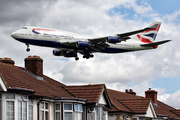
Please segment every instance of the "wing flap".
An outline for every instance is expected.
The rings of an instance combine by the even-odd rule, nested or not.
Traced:
[[[103,43],[107,41],[108,37],[99,37],[101,38],[97,38],[89,39],[89,41],[92,45],[93,44]]]

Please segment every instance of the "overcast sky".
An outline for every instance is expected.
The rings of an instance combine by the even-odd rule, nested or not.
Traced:
[[[158,99],[176,108],[180,108],[180,96],[180,15],[180,0],[157,0],[155,1],[149,0],[75,0],[0,0],[0,58],[8,57],[13,59],[16,65],[24,67],[24,59],[30,55],[39,55],[44,61],[44,74],[67,85],[92,84],[105,83],[107,88],[119,90],[124,92],[127,89],[133,89],[138,95],[145,96],[144,92],[150,88],[158,91]],[[154,21],[163,22],[157,36],[156,41],[161,40],[172,40],[171,42],[164,44],[153,50],[135,52],[118,54],[108,54],[94,53],[95,57],[91,59],[84,59],[79,54],[80,60],[75,62],[74,58],[54,57],[52,53],[53,48],[47,48],[34,46],[30,46],[31,51],[27,54],[25,44],[19,42],[13,39],[10,35],[12,32],[25,26],[35,26],[59,29],[82,34],[101,36],[113,35],[143,28],[147,26]]]

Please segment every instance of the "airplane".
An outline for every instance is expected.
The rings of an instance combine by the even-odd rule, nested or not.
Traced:
[[[83,54],[83,58],[89,59],[94,57],[93,53],[99,52],[102,53],[119,53],[136,51],[152,49],[156,49],[158,46],[167,42],[172,41],[170,40],[166,40],[155,42],[156,37],[158,32],[161,25],[161,22],[153,22],[147,27],[143,29],[133,31],[120,34],[118,34],[111,36],[106,36],[102,37],[83,35],[61,30],[29,26],[24,26],[23,28],[12,33],[11,36],[15,39],[27,45],[27,47],[26,51],[29,52],[30,50],[29,45],[33,45],[46,47],[50,47],[54,48],[53,53],[56,56],[73,57],[76,59],[74,60],[79,60],[77,53]],[[130,35],[135,35],[131,39]]]

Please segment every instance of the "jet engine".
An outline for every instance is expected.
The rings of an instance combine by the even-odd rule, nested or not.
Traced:
[[[61,50],[56,49],[54,50],[53,51],[53,55],[56,56],[64,56],[65,55],[65,51],[61,51]]]
[[[69,51],[64,51],[56,49],[54,50],[53,51],[53,55],[58,56],[71,57],[77,57],[77,54],[75,52]]]
[[[76,45],[78,48],[85,48],[89,47],[89,43],[85,41],[78,41]]]
[[[117,43],[122,41],[117,37],[113,36],[109,36],[107,40],[108,43]]]

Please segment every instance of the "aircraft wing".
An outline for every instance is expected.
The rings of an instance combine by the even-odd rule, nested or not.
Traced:
[[[106,42],[108,38],[109,37],[99,37],[101,38],[97,38],[89,39],[90,46],[89,47],[93,50],[97,52],[108,47],[109,46]]]
[[[146,28],[134,31],[124,33],[120,34],[117,34],[118,37],[121,38],[127,37],[141,32],[152,29],[156,28],[159,24],[154,23],[154,25],[150,25],[147,27]]]
[[[108,38],[109,37],[101,37],[97,38],[89,39],[89,43],[93,44],[102,43],[106,42]]]
[[[172,41],[170,40],[166,40],[162,41],[156,42],[145,44],[139,45],[142,46],[147,47],[151,47],[155,46],[166,43],[167,42]]]

